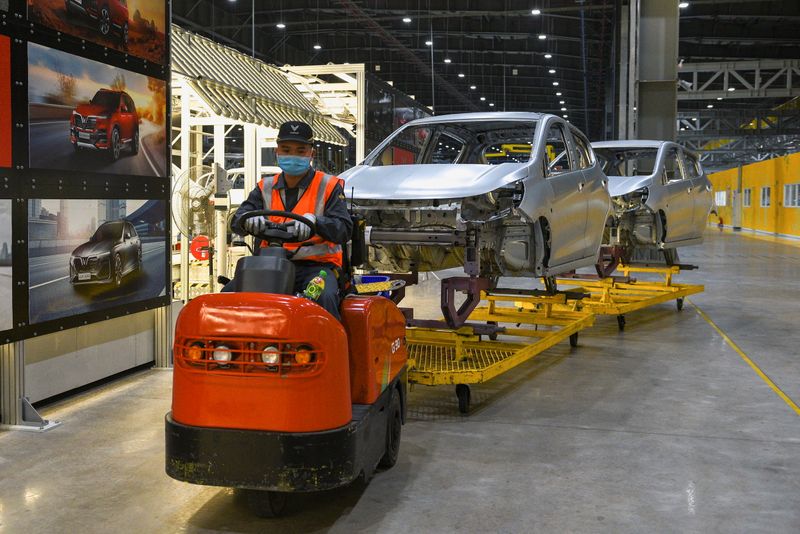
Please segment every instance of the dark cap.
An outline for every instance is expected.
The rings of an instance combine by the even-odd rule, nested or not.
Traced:
[[[309,124],[299,121],[287,121],[280,126],[277,138],[277,142],[286,141],[295,141],[308,144],[313,144],[313,130]]]

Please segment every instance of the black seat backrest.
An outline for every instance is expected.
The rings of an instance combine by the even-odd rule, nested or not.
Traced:
[[[295,278],[295,266],[287,257],[287,251],[281,247],[269,247],[257,249],[260,255],[244,257],[237,262],[234,278],[234,292],[258,292],[289,295],[293,293]]]

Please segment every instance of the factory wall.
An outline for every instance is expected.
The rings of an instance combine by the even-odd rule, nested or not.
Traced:
[[[739,170],[735,168],[708,175],[714,187],[718,213],[726,227],[735,226],[735,208],[739,205],[741,215],[740,228],[761,233],[800,237],[800,152],[786,156],[742,166],[742,184],[738,183]],[[714,224],[718,223],[718,218],[711,214],[710,222]]]

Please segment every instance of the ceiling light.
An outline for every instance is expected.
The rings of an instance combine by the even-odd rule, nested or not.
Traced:
[[[559,86],[559,82],[558,81],[554,81],[553,83],[552,81],[553,86]]]
[[[495,105],[494,103],[490,103],[489,105],[490,107],[494,107]]]
[[[566,114],[562,115],[565,119],[569,117],[567,116],[569,115]]]
[[[545,60],[546,59],[551,59],[553,55],[548,53],[544,55]]]
[[[312,47],[316,50],[321,50],[322,48],[323,47],[319,44],[316,44]]]
[[[538,37],[539,40],[545,40],[547,36],[544,34],[539,34]]]
[[[692,121],[697,121],[698,119],[696,117],[692,117]]]
[[[551,74],[555,74],[556,72],[556,70],[554,69],[550,69],[547,71]]]
[[[475,85],[471,85],[470,88],[471,90],[475,90],[478,88]]]
[[[448,64],[452,62],[450,58],[445,58],[444,61],[444,63],[448,63]]]
[[[714,107],[713,104],[710,104],[706,106],[708,107],[706,108],[710,109]]]
[[[481,102],[482,101],[484,101],[487,99],[484,97],[480,97]]]
[[[565,102],[564,100],[560,100],[559,103],[560,104],[562,105],[566,103]]]
[[[279,29],[283,29],[287,26],[283,23],[277,23],[276,26]]]
[[[541,15],[541,10],[539,9],[533,9],[531,12],[532,15]]]
[[[565,107],[561,107],[560,110],[563,111],[567,111],[567,108]]]
[[[689,2],[680,2],[678,6],[680,8],[687,8],[689,6]]]
[[[412,22],[412,19],[408,17],[405,17],[401,20],[405,23],[408,23]]]
[[[465,74],[463,73],[459,73],[458,76],[460,78],[464,78],[465,76]]]
[[[518,69],[514,68],[513,70],[512,68],[512,75],[514,76],[518,75]]]
[[[729,92],[732,92],[736,90],[735,87],[730,87],[726,90]]]
[[[559,92],[554,93],[557,95],[555,96],[562,96],[562,94],[563,93]]]
[[[433,44],[433,42],[429,40],[427,41],[425,41],[425,45],[428,46],[432,46]]]
[[[720,97],[715,98],[719,101],[724,100],[722,99],[724,98]]]

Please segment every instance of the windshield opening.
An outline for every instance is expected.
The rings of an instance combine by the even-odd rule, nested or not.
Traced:
[[[449,122],[412,126],[395,132],[387,145],[368,160],[367,164],[377,166],[420,164],[468,164],[495,165],[505,163],[525,163],[531,159],[531,146],[534,137],[537,121],[493,120],[489,121]]]
[[[91,104],[98,105],[102,107],[107,110],[112,110],[116,108],[119,103],[119,95],[116,93],[105,91],[98,91],[91,100]]]
[[[95,232],[91,239],[93,241],[101,241],[111,239],[118,239],[121,237],[124,225],[124,221],[116,221],[102,224]]]
[[[658,150],[657,148],[632,148],[628,149],[612,148],[594,148],[595,153],[602,166],[603,173],[610,177],[613,176],[623,177],[636,176],[648,176],[653,174]]]

